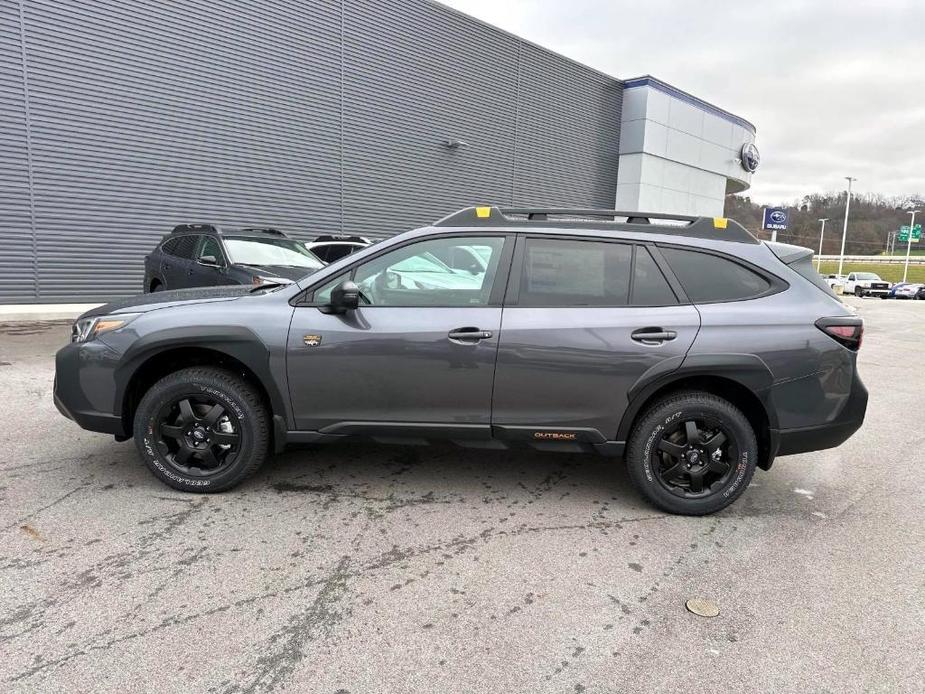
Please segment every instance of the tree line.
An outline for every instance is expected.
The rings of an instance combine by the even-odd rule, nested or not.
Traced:
[[[925,222],[925,207],[922,203],[923,196],[888,196],[867,193],[852,194],[845,251],[847,255],[868,255],[879,254],[886,251],[889,233],[909,224],[910,216],[906,210],[912,201],[918,201],[916,206],[924,211],[915,220]],[[838,193],[812,194],[791,205],[779,205],[790,210],[789,229],[785,232],[778,232],[778,241],[808,247],[818,252],[820,233],[820,218],[827,218],[822,254],[838,254],[840,250],[846,198],[846,191]],[[766,205],[753,202],[749,197],[733,195],[726,198],[725,215],[738,221],[761,239],[770,239],[771,231],[761,230],[762,210]]]

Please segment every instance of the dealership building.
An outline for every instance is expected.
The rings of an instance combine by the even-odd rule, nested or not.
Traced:
[[[432,221],[460,207],[476,204],[579,207],[721,215],[726,195],[745,190],[758,163],[753,124],[651,76],[620,80],[430,0],[245,0],[164,2],[107,0],[12,0],[0,4],[0,303],[97,302],[141,291],[144,257],[174,224],[207,221],[224,226],[275,226],[302,240],[339,232],[381,238]]]

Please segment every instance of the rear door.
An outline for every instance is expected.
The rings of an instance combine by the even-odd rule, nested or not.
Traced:
[[[494,390],[492,416],[493,429],[499,438],[559,439],[595,442],[615,439],[618,426],[628,403],[627,392],[645,373],[677,369],[697,335],[700,323],[698,311],[692,305],[682,305],[648,246],[609,240],[532,235],[519,238],[504,308]]]
[[[168,289],[180,289],[192,286],[190,282],[190,272],[193,262],[194,254],[199,242],[199,235],[184,235],[179,238],[172,255],[164,257],[164,261],[162,265],[162,270],[166,285]]]

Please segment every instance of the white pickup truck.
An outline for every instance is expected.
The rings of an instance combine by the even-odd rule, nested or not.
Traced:
[[[852,293],[859,297],[868,296],[886,296],[889,292],[890,288],[890,284],[882,279],[876,274],[867,272],[853,272],[848,275],[844,285],[844,293]]]

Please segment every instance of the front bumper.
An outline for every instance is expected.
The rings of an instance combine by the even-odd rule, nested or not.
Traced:
[[[53,394],[54,404],[61,414],[77,423],[83,429],[124,437],[128,435],[120,413],[115,412],[115,366],[117,362],[116,355],[110,347],[98,340],[86,343],[74,343],[64,346],[56,355],[56,369]]]
[[[853,435],[862,425],[865,417],[868,400],[868,392],[856,372],[850,394],[841,411],[833,421],[814,426],[789,429],[771,429],[770,435],[772,458],[776,455],[783,456],[822,450],[837,447]]]

